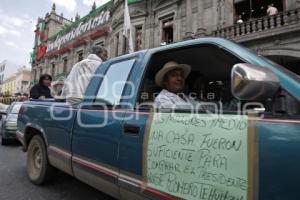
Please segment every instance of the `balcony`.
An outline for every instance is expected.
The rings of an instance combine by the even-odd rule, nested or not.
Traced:
[[[259,39],[272,36],[277,35],[294,32],[295,31],[300,31],[300,8],[296,9],[278,13],[278,14],[271,16],[267,16],[260,18],[254,19],[232,26],[220,29],[213,31],[213,36],[217,37],[221,37],[233,40],[237,42],[246,42],[250,40]]]

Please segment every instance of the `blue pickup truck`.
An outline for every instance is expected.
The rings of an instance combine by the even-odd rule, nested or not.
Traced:
[[[200,38],[141,51],[111,59],[100,65],[86,90],[85,97],[78,107],[59,101],[28,101],[23,104],[19,112],[17,137],[23,145],[23,149],[27,152],[27,171],[30,181],[38,185],[54,177],[57,169],[63,171],[117,199],[226,199],[296,200],[300,199],[299,183],[300,177],[300,79],[298,75],[242,46],[221,38]],[[193,93],[196,100],[212,105],[195,113],[188,110],[168,109],[154,110],[152,104],[156,96],[162,89],[155,84],[154,75],[169,61],[191,65],[191,73],[186,79],[185,93]],[[201,86],[197,85],[200,76]]]

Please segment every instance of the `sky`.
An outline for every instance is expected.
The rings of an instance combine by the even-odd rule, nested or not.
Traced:
[[[56,3],[56,12],[59,16],[63,12],[63,16],[69,19],[74,18],[77,12],[82,17],[89,13],[90,10],[94,1],[96,2],[97,7],[109,1],[109,0],[14,0],[16,1],[8,0],[1,0],[0,5],[0,63],[4,60],[8,60],[18,65],[24,65],[30,68],[30,52],[32,52],[34,41],[34,32],[38,17],[44,17],[47,12],[51,12],[52,4]]]

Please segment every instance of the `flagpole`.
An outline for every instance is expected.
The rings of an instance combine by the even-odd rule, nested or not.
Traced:
[[[132,53],[133,51],[133,44],[132,37],[131,26],[130,15],[128,7],[128,1],[126,0],[124,0],[124,24],[123,35],[126,39],[124,40],[126,48],[125,47],[126,51],[128,49],[127,53]]]

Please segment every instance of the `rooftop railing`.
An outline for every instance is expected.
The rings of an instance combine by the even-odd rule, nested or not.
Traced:
[[[300,8],[296,9],[283,12],[281,12],[275,15],[270,16],[266,16],[261,18],[252,19],[248,21],[228,27],[213,31],[213,36],[234,39],[234,38],[242,36],[273,29],[280,28],[295,24],[299,24],[299,28],[300,26]]]

